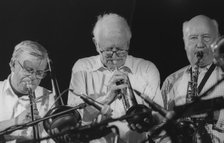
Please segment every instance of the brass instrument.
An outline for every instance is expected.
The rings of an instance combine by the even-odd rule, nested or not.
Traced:
[[[206,121],[206,117],[199,117],[195,116],[197,117],[187,117],[179,119],[176,123],[177,131],[179,133],[178,137],[184,142],[193,142],[191,143],[203,142],[206,140],[209,142],[211,140],[205,128]],[[199,68],[199,64],[201,60],[203,57],[203,52],[201,51],[199,51],[195,53],[195,55],[197,58],[197,60],[194,66],[192,66],[191,74],[191,78],[188,84],[186,100],[186,104],[194,102],[195,100],[198,96],[198,84]]]
[[[218,40],[214,42],[211,46],[214,51],[214,56],[216,60],[216,64],[221,67],[224,72],[224,36],[221,36]]]
[[[63,100],[61,97],[63,94],[64,93],[60,93],[59,87],[57,82],[55,74],[53,73],[51,63],[49,59],[47,59],[51,77],[52,88],[52,92],[56,94],[57,97],[56,102],[59,98],[61,102],[60,103],[56,103],[56,106],[47,112],[47,113],[44,118],[46,118],[51,116],[53,117],[49,118],[48,119],[43,121],[44,128],[47,133],[52,136],[53,135],[52,130],[57,129],[58,129],[59,132],[64,132],[69,130],[73,128],[76,128],[81,125],[81,117],[80,113],[77,110],[71,110],[72,109],[74,108],[69,106],[64,105]],[[53,138],[55,142],[60,143],[63,141],[56,139],[58,138]],[[68,111],[70,110],[70,112],[65,112]],[[58,116],[53,116],[56,115]],[[60,115],[57,115],[58,114]]]
[[[186,142],[194,142],[194,134],[195,134],[197,130],[197,126],[192,119],[193,118],[187,117],[182,118],[178,119],[175,125],[178,134],[177,137],[178,139],[185,143]],[[193,102],[198,95],[198,83],[199,67],[199,63],[203,56],[203,52],[201,51],[199,51],[195,53],[196,58],[197,56],[197,60],[195,64],[195,66],[194,64],[190,70],[190,80],[188,83],[186,99],[186,104],[191,103]]]
[[[32,121],[35,121],[34,116],[34,110],[38,110],[37,107],[37,106],[35,102],[35,97],[36,99],[34,92],[33,92],[31,83],[30,82],[32,81],[28,81],[26,84],[27,88],[30,101],[31,109],[31,115]],[[39,143],[39,141],[36,141],[39,140],[40,136],[39,135],[39,128],[38,124],[34,125],[33,126],[33,136],[35,143]]]
[[[187,94],[186,99],[186,103],[190,103],[195,100],[193,99],[198,96],[198,82],[197,84],[198,80],[199,70],[199,65],[198,65],[203,56],[203,52],[201,51],[197,51],[199,52],[196,52],[197,61],[193,67],[192,66],[191,73],[191,77],[189,82],[188,83]]]
[[[148,131],[150,127],[151,127],[153,123],[152,122],[152,116],[151,109],[145,105],[141,104],[138,104],[134,94],[133,91],[130,81],[127,74],[127,81],[128,87],[121,90],[120,91],[118,94],[120,94],[121,98],[127,116],[130,116],[130,118],[127,118],[127,121],[129,125],[132,124],[140,124],[143,128],[140,130],[137,129],[138,132],[141,132]],[[116,83],[117,85],[122,84],[126,81],[123,81],[123,80]],[[147,119],[149,123],[146,123],[145,120]],[[143,114],[138,114],[141,113]]]

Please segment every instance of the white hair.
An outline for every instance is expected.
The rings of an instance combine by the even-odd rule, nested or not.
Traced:
[[[130,28],[126,20],[127,19],[125,19],[117,14],[113,13],[108,13],[110,14],[106,14],[98,16],[98,18],[93,30],[93,34],[94,38],[98,44],[99,40],[99,38],[100,32],[104,31],[104,34],[108,34],[110,32],[125,32],[127,39],[127,41],[130,41],[132,35],[131,32]]]
[[[216,37],[216,39],[219,35],[218,23],[217,22],[215,19],[212,19],[204,15],[198,15],[194,17],[188,21],[185,21],[183,24],[182,31],[183,29],[183,37],[185,37],[188,31],[189,26],[189,22],[190,23],[193,21],[201,20],[208,23],[212,28]]]
[[[26,41],[23,41],[16,45],[14,49],[10,63],[10,65],[12,64],[22,56],[25,52],[31,55],[39,58],[40,59],[46,59],[48,58],[48,54],[46,49],[40,44],[37,42],[28,40],[24,40]]]

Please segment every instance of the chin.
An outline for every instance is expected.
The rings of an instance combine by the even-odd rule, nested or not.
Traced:
[[[203,60],[199,63],[199,67],[205,67],[211,64],[213,62],[210,60]]]

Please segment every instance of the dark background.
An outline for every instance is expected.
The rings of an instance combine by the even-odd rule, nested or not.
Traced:
[[[23,40],[34,40],[39,42],[46,47],[53,62],[54,72],[56,75],[59,85],[61,91],[65,90],[69,85],[72,66],[77,59],[97,54],[92,39],[92,29],[97,19],[97,15],[110,12],[117,13],[126,18],[131,27],[133,35],[130,48],[130,54],[139,57],[152,61],[156,65],[160,72],[161,78],[161,84],[169,74],[188,64],[184,49],[182,37],[182,23],[196,15],[203,14],[218,20],[221,36],[224,30],[223,9],[222,0],[135,0],[0,0],[0,64],[1,68],[0,73],[0,80],[4,80],[10,72],[9,63],[14,46]],[[51,89],[50,79],[49,76],[40,84]],[[66,101],[66,94],[64,98]]]

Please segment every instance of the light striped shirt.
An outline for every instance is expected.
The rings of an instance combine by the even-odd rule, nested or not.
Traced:
[[[188,87],[188,83],[190,80],[190,66],[187,66],[175,72],[169,76],[167,77],[162,86],[161,91],[165,106],[167,109],[172,110],[174,106],[186,104],[186,98]],[[199,96],[206,92],[206,91],[224,76],[224,74],[220,67],[216,67],[210,76],[202,89],[201,94],[200,92]],[[217,97],[224,96],[224,82],[220,83],[222,84],[217,85],[215,89],[202,99],[211,99]],[[211,126],[209,126],[211,134],[212,132],[214,139],[215,140],[219,140],[223,142],[224,140],[224,133],[218,132],[215,130],[213,130]],[[208,70],[211,65],[206,66],[208,67],[202,68],[204,69],[199,68],[198,84],[199,86],[205,74]],[[224,110],[221,110],[217,119],[217,125],[222,126],[224,127]],[[213,141],[216,142],[218,141]]]

